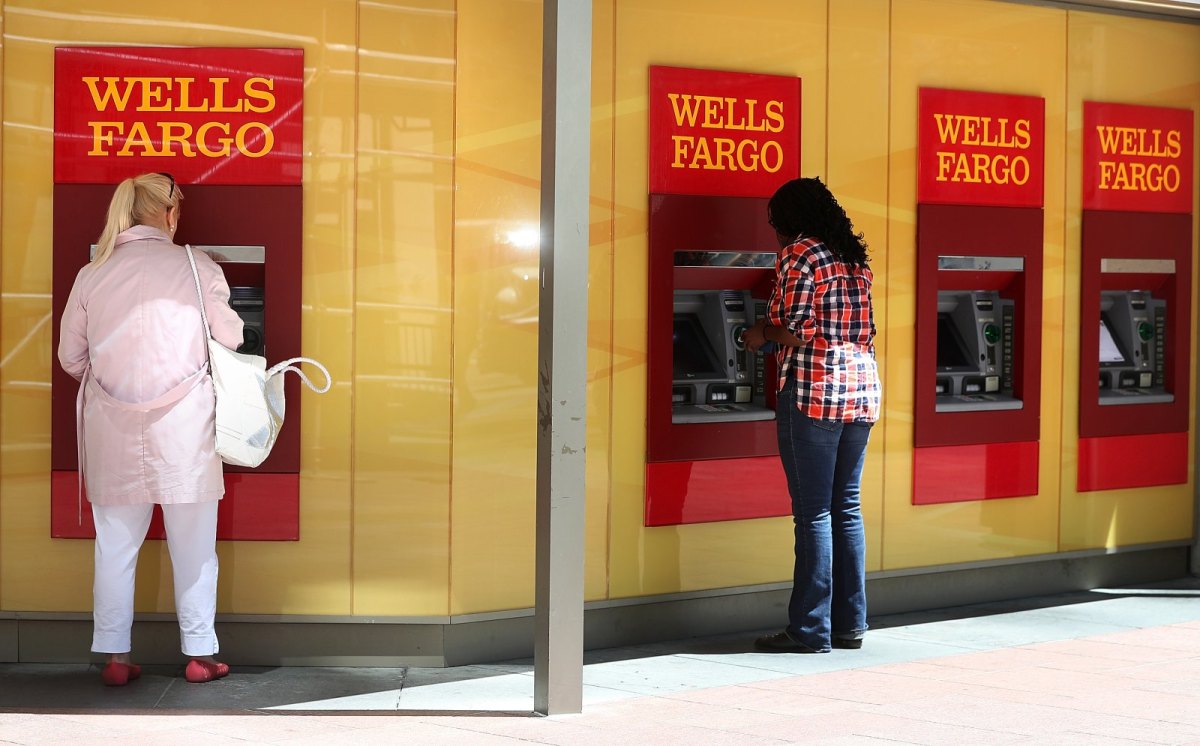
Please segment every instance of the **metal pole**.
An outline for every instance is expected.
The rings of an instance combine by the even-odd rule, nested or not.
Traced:
[[[589,247],[589,187],[592,0],[544,0],[543,47],[540,286],[538,371],[535,647],[535,711],[545,715],[582,712],[585,445],[588,251]]]

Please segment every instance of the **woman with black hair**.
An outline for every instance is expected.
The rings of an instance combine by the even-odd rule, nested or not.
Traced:
[[[817,178],[802,178],[785,183],[768,202],[768,220],[780,239],[776,281],[765,319],[745,334],[746,345],[753,351],[773,341],[778,365],[777,425],[780,456],[788,481],[795,531],[794,583],[788,609],[789,625],[781,632],[756,639],[755,648],[764,652],[825,653],[832,648],[860,648],[866,628],[865,541],[860,505],[861,476],[871,426],[879,417],[881,391],[873,347],[875,332],[871,295],[872,273],[868,267],[867,245],[826,186]]]

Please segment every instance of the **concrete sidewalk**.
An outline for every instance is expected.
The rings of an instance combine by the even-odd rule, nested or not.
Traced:
[[[545,718],[532,715],[532,666],[528,661],[447,669],[245,668],[214,684],[186,685],[179,667],[148,668],[139,681],[117,690],[101,686],[95,665],[0,665],[0,744],[92,743],[207,744],[262,742],[285,744],[479,744],[527,742],[562,744],[654,744],[891,743],[1200,744],[1200,579],[980,605],[874,619],[864,648],[821,655],[762,654],[752,651],[753,634],[597,651],[587,654],[583,714]]]

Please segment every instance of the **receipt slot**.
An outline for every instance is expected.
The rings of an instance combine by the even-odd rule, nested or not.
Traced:
[[[774,281],[779,242],[767,223],[767,199],[686,195],[651,195],[647,360],[647,424],[645,525],[654,526],[783,515],[790,511],[786,482],[778,457],[774,402],[776,369],[773,354],[751,353],[742,342],[742,332],[763,315]]]
[[[1081,280],[1078,491],[1083,492],[1134,487],[1186,483],[1190,455],[1188,446],[1191,339],[1191,215],[1091,210],[1083,213]]]
[[[1034,495],[1038,492],[1042,255],[1042,211],[1038,208],[947,205],[920,205],[918,211],[918,259],[914,395],[914,505]]]

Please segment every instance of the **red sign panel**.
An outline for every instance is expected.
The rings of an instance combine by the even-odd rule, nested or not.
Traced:
[[[945,204],[1042,208],[1044,197],[1044,99],[1038,97],[930,88],[920,88],[919,96],[918,202],[922,204]]]
[[[1193,206],[1192,190],[1193,112],[1188,110],[1093,102],[1084,102],[1083,161],[1083,209],[1173,213],[1191,213]]]
[[[654,66],[649,68],[649,192],[659,194],[682,194],[719,196],[770,197],[783,182],[800,176],[801,79],[793,77]]]
[[[301,184],[303,50],[291,49],[123,47],[60,47],[55,50],[54,182],[110,184],[145,172],[169,172],[183,184]]]

